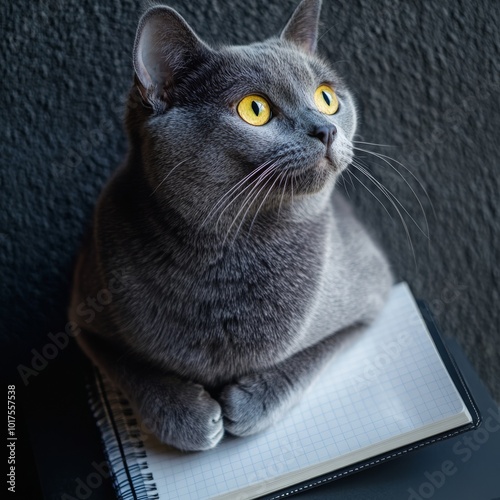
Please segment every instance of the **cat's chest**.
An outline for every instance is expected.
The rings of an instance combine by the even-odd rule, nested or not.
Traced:
[[[318,274],[321,270],[324,257],[320,249],[303,248],[299,245],[289,245],[285,248],[278,245],[269,246],[264,249],[228,254],[209,262],[209,257],[201,258],[199,263],[191,262],[188,269],[173,258],[166,267],[165,272],[164,292],[166,296],[181,299],[187,308],[192,309],[192,315],[182,315],[190,322],[213,328],[221,327],[226,334],[239,337],[250,336],[257,333],[257,326],[272,323],[284,323],[302,314],[314,292]]]
[[[299,240],[285,243],[276,241],[262,249],[235,251],[214,257],[209,254],[195,260],[181,254],[172,255],[164,262],[161,271],[156,270],[157,293],[153,294],[156,305],[157,316],[155,320],[155,352],[176,365],[177,370],[205,370],[204,374],[195,374],[202,377],[209,373],[219,374],[245,372],[250,368],[274,363],[290,353],[318,291],[318,277],[324,264],[323,243],[319,237],[313,244]]]

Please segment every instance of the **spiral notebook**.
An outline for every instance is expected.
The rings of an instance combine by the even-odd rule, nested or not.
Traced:
[[[134,414],[125,396],[96,369],[94,382],[90,384],[91,402],[113,475],[118,499],[247,499],[263,497],[276,500],[355,472],[477,426],[480,418],[466,386],[443,345],[432,322],[427,325],[407,285],[402,283],[394,286],[387,303],[376,321],[353,343],[329,364],[301,401],[284,419],[271,428],[256,435],[243,438],[226,437],[212,450],[194,453],[183,453],[158,442]]]

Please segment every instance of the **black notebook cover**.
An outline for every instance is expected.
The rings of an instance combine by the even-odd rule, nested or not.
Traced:
[[[345,468],[337,470],[333,473],[323,475],[307,481],[299,483],[291,487],[277,491],[271,494],[259,497],[263,500],[277,500],[301,493],[355,473],[360,472],[375,466],[394,459],[411,452],[477,428],[481,422],[481,416],[470,391],[457,365],[442,339],[435,321],[430,310],[423,301],[417,301],[419,307],[435,345],[459,393],[467,407],[472,418],[471,423],[441,434],[436,435],[429,439],[418,441],[408,446],[399,448],[387,453],[374,457],[367,461],[357,463]]]

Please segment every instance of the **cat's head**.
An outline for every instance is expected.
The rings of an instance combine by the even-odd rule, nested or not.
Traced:
[[[302,0],[279,37],[249,45],[212,48],[203,42],[176,11],[164,6],[153,7],[144,14],[138,27],[133,56],[136,77],[131,99],[140,99],[141,105],[135,108],[128,119],[130,133],[140,150],[145,174],[152,191],[158,199],[173,206],[183,217],[210,225],[254,214],[256,210],[284,212],[294,206],[325,203],[339,174],[352,160],[352,140],[356,125],[356,113],[351,95],[335,71],[316,54],[321,0]]]

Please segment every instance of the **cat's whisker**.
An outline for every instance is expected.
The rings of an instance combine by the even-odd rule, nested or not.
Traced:
[[[281,162],[278,160],[266,173],[262,175],[260,181],[245,199],[242,205],[240,210],[234,219],[233,223],[237,220],[238,216],[245,207],[247,207],[246,210],[242,216],[240,223],[236,232],[236,237],[250,209],[266,186],[273,173],[279,168]],[[252,194],[258,189],[258,190],[252,198]]]
[[[362,173],[377,186],[390,202],[397,212],[399,216],[405,231],[407,237],[414,261],[415,267],[417,267],[416,258],[414,248],[409,230],[405,220],[397,206],[394,202],[390,195],[399,203],[399,200],[386,188],[364,168],[361,167],[353,162],[351,165]]]
[[[213,216],[216,214],[218,208],[223,205],[225,200],[229,197],[230,198],[231,194],[236,190],[247,180],[258,172],[266,167],[273,160],[268,160],[263,163],[244,177],[239,181],[222,196],[216,203],[212,209],[202,222],[201,226],[203,227],[206,222]],[[233,200],[233,201],[244,192],[246,189],[242,191]]]
[[[281,182],[284,180],[283,184],[283,188],[282,192],[279,206],[278,211],[278,217],[277,215],[278,221],[280,216],[283,201],[286,188],[286,175],[288,171],[288,166],[282,173],[280,176],[280,182],[279,186],[281,186]]]
[[[250,234],[255,221],[260,210],[261,209],[270,193],[276,184],[277,181],[279,180],[280,176],[276,176],[276,178],[270,187],[260,204],[255,213],[249,228],[248,233],[249,234]]]
[[[275,170],[279,167],[281,159],[279,157],[272,165],[268,170],[259,176],[258,181],[250,192],[246,197],[243,202],[238,212],[234,218],[227,232],[224,240],[224,244],[227,238],[230,233],[233,226],[236,222],[238,218],[248,204],[248,207],[243,215],[240,223],[236,232],[236,235],[233,239],[233,243],[235,241],[238,233],[248,212],[252,205],[255,201],[266,185],[267,181]],[[263,184],[256,194],[252,197],[253,193],[258,189],[261,184]]]
[[[369,172],[366,168],[359,164],[353,164],[356,168],[363,173],[374,183],[382,190],[386,192],[403,210],[413,222],[417,228],[421,231],[424,236],[428,236],[426,234],[411,215],[405,207],[394,194],[391,190],[390,190],[371,174]]]
[[[356,190],[355,184],[354,183],[352,179],[352,176],[350,170],[349,170],[344,171],[348,174],[349,174],[349,180],[354,190]]]
[[[245,195],[245,197],[243,200],[242,205],[239,210],[232,222],[230,228],[231,228],[241,211],[254,192],[260,184],[263,178],[265,178],[274,165],[273,162],[270,167],[261,173],[253,180],[239,193],[228,203],[219,216],[216,226],[216,228],[223,214],[235,200],[249,189],[251,190]],[[229,230],[223,242],[225,242],[230,231],[230,229]],[[275,163],[278,160],[274,160]]]
[[[217,227],[223,214],[236,200],[238,198],[246,191],[250,188],[250,190],[245,197],[243,201],[242,206],[244,206],[247,201],[258,187],[263,179],[267,177],[271,170],[272,171],[277,159],[276,159],[270,166],[255,179],[230,201],[224,208],[220,214],[216,224],[216,228]],[[238,212],[237,217],[240,212]]]
[[[347,186],[344,175],[343,176],[343,172],[341,176],[340,174],[340,179],[342,180],[344,189],[345,192],[349,199],[350,197],[350,196],[349,192],[347,188]]]
[[[173,167],[170,171],[165,177],[158,185],[153,191],[150,196],[154,195],[154,194],[168,178],[173,172],[175,170],[181,165],[187,161],[189,159],[187,158],[186,158]]]
[[[427,232],[426,236],[430,239],[430,233],[429,226],[426,214],[420,199],[415,191],[411,185],[398,169],[387,160],[387,159],[376,153],[365,150],[361,150],[372,155],[383,161],[391,167],[403,180],[409,188],[417,201],[419,205],[423,215]],[[430,204],[435,216],[434,208],[426,191],[422,184],[418,180],[407,168],[402,165],[415,179],[417,181],[424,192]],[[360,150],[360,148],[354,148]],[[391,158],[394,161],[398,161]]]
[[[250,172],[233,186],[229,189],[219,198],[203,221],[202,222],[202,228],[208,220],[215,215],[220,207],[224,205],[225,201],[229,198],[230,199],[232,194],[253,175],[260,170],[264,168],[269,164],[270,160],[268,160],[260,165],[255,169]],[[236,198],[242,194],[248,187],[248,186],[236,196]],[[252,183],[248,184],[251,185]]]
[[[393,219],[392,215],[391,215],[387,209],[387,208],[378,197],[374,194],[372,190],[370,190],[368,186],[367,186],[352,172],[351,171],[352,176],[374,197],[383,208],[392,220]],[[357,167],[356,166],[353,161],[353,166]]]
[[[365,169],[361,167],[353,162],[353,167],[355,168],[365,175],[370,181],[374,183],[389,201],[396,211],[401,221],[405,231],[413,257],[416,266],[416,259],[413,245],[408,227],[400,211],[397,206],[394,202],[390,195],[391,195],[395,198],[386,188]],[[357,178],[354,173],[352,175]]]
[[[395,159],[384,154],[367,150],[360,148],[353,148],[375,156],[384,161],[396,171],[408,185],[417,199],[425,218],[425,212],[419,199],[415,192],[413,190],[411,186],[401,173],[391,164],[389,160],[393,161],[399,165],[408,172],[417,183],[424,193],[431,207],[434,217],[436,217],[434,206],[427,191],[421,181],[415,176],[411,170],[402,163]]]
[[[284,196],[286,191],[287,180],[288,180],[287,176],[290,170],[290,166],[289,165],[284,168],[284,169],[281,175],[280,173],[280,178],[278,186],[281,187],[281,182],[284,181],[283,184],[283,188],[281,196],[279,205],[278,210],[277,220],[279,220],[279,218],[281,211],[282,205],[284,200]],[[295,154],[290,158],[288,159],[293,159],[295,158]],[[292,204],[293,202],[293,188],[292,190]],[[291,179],[291,184],[293,181],[293,179]]]
[[[240,224],[236,233],[237,236],[243,223],[250,209],[257,200],[261,194],[267,186],[269,182],[272,178],[272,175],[268,175],[263,183],[261,188],[255,195],[251,201],[247,204],[247,208],[241,219]],[[255,211],[253,219],[248,231],[250,233],[251,230],[256,217],[265,200],[270,192],[270,189],[268,191]],[[271,187],[271,190],[277,180],[277,175]],[[278,169],[276,168],[270,174],[274,173]]]
[[[374,143],[360,141],[356,141],[354,140],[351,142],[358,144],[371,145],[381,147],[387,147],[392,148],[396,147],[395,145],[391,145]]]
[[[426,229],[426,231],[423,231],[413,218],[403,206],[400,202],[400,205],[424,235],[430,240],[430,233],[429,226],[426,214],[422,204],[418,196],[412,187],[403,175],[389,162],[383,158],[379,158],[390,166],[403,180],[412,192],[418,203],[422,212],[424,218]],[[378,157],[378,155],[372,152],[366,151],[368,150],[363,150],[364,152],[373,154],[374,156]],[[354,149],[359,149],[358,147]],[[422,185],[425,193],[425,190]]]

